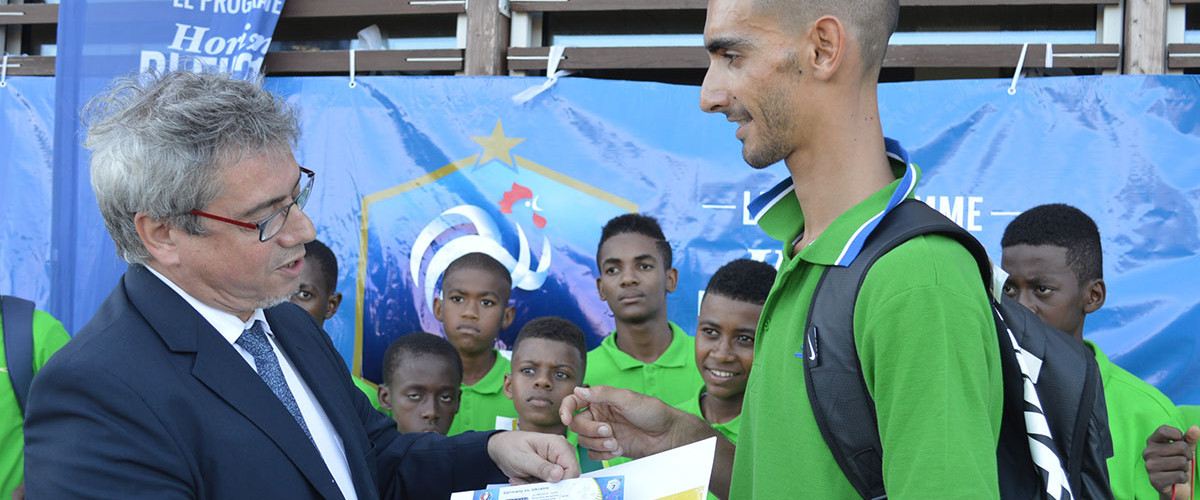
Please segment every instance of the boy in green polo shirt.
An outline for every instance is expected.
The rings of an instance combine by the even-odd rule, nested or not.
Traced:
[[[753,361],[756,330],[763,306],[776,277],[776,269],[765,263],[747,259],[738,259],[723,265],[709,280],[700,306],[695,343],[695,360],[705,384],[697,390],[692,398],[675,406],[682,411],[699,416],[736,446],[745,391]],[[709,500],[719,500],[717,496],[709,492]]]
[[[587,458],[587,450],[577,446],[577,436],[569,431],[558,415],[561,401],[580,384],[586,371],[586,340],[583,331],[570,321],[557,317],[541,317],[526,323],[519,332],[512,349],[511,372],[504,375],[503,392],[512,401],[518,416],[513,419],[497,419],[496,429],[521,430],[562,435],[577,449],[581,472],[588,472],[602,468],[601,463]]]
[[[447,435],[454,435],[467,431],[489,431],[495,427],[496,417],[516,417],[512,402],[502,393],[503,377],[510,369],[510,362],[494,347],[499,332],[511,325],[516,309],[508,304],[512,285],[511,274],[496,258],[475,251],[458,258],[448,266],[442,277],[441,297],[434,299],[433,310],[437,319],[443,323],[446,338],[461,356],[463,370],[460,408]]]
[[[0,317],[0,372],[0,423],[0,498],[24,498],[23,489],[23,417],[9,376],[4,347],[5,334],[14,334],[18,332],[4,332]],[[35,310],[31,319],[33,359],[27,361],[32,363],[35,375],[49,358],[69,341],[70,337],[60,322],[47,313]],[[22,492],[20,497],[13,497],[14,489]]]
[[[694,340],[668,319],[666,302],[667,294],[675,290],[678,277],[677,270],[672,267],[672,251],[657,221],[652,217],[639,214],[625,214],[612,219],[603,227],[597,255],[600,276],[597,280],[598,291],[613,313],[616,328],[599,346],[588,353],[587,385],[611,385],[659,398],[670,405],[689,399],[703,383],[693,358]]]
[[[341,293],[336,291],[338,264],[335,256],[328,246],[316,239],[305,244],[305,260],[300,285],[296,293],[289,300],[309,312],[322,330],[324,322],[335,315],[343,298]],[[377,388],[373,384],[354,374],[352,381],[367,397],[375,409],[382,409],[376,397]]]
[[[1004,285],[1004,293],[1029,308],[1048,324],[1069,334],[1087,345],[1095,354],[1102,378],[1114,453],[1107,461],[1113,495],[1120,499],[1155,500],[1160,496],[1150,483],[1142,453],[1147,438],[1161,425],[1179,425],[1180,419],[1172,402],[1158,390],[1111,362],[1096,345],[1082,338],[1085,316],[1099,309],[1106,299],[1106,288],[1102,275],[1102,256],[1100,236],[1095,221],[1075,207],[1063,204],[1050,204],[1035,207],[1019,215],[1007,227],[1002,239],[1002,268],[1010,274]]]
[[[695,344],[695,360],[705,384],[689,399],[675,407],[702,418],[736,445],[745,390],[753,361],[756,329],[764,303],[776,276],[776,269],[762,262],[746,259],[737,259],[722,266],[710,279],[700,306]]]

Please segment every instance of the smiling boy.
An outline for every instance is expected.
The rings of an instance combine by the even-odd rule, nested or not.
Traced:
[[[516,417],[512,403],[501,392],[504,374],[510,371],[510,362],[494,347],[499,332],[511,325],[516,309],[508,304],[512,285],[511,276],[506,268],[494,258],[483,253],[476,252],[467,254],[453,261],[443,274],[441,297],[435,298],[433,307],[436,318],[443,323],[446,338],[459,354],[462,361],[462,396],[459,411],[449,431],[449,436],[468,431],[488,431],[494,429],[496,416]]]
[[[694,389],[703,384],[693,358],[694,340],[667,318],[667,294],[675,290],[679,273],[672,266],[672,251],[657,221],[652,217],[640,214],[624,214],[609,221],[603,228],[597,255],[600,276],[597,280],[598,291],[613,313],[616,328],[597,348],[588,353],[589,372],[585,381],[588,385],[604,384],[627,389],[658,398],[671,405],[690,398]]]
[[[775,279],[776,270],[768,264],[747,259],[738,259],[724,265],[713,275],[708,284],[700,307],[695,345],[695,360],[705,384],[691,398],[675,407],[702,418],[736,445],[744,394],[754,357],[755,334],[764,302]]]
[[[1106,298],[1106,286],[1103,279],[1101,241],[1096,223],[1078,208],[1063,204],[1050,204],[1035,207],[1019,215],[1007,227],[1002,239],[1002,267],[1009,275],[1004,285],[1004,293],[1036,313],[1043,321],[1083,342],[1094,352],[1101,374],[1113,447],[1113,456],[1107,460],[1111,488],[1115,499],[1156,500],[1160,493],[1151,485],[1142,453],[1147,439],[1160,425],[1178,425],[1180,418],[1172,402],[1158,390],[1112,362],[1095,344],[1082,338],[1085,316],[1102,308]]]

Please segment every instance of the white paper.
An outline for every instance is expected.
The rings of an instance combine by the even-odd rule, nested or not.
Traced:
[[[454,493],[450,500],[514,500],[518,499],[537,500],[705,500],[715,452],[716,437],[704,440],[630,462],[588,473],[579,478],[553,483],[541,483],[520,486],[498,485],[481,490]]]

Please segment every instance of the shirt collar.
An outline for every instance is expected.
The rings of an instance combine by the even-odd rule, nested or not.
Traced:
[[[269,325],[261,308],[256,308],[248,321],[244,322],[235,315],[215,308],[201,302],[186,292],[172,281],[149,265],[144,267],[157,277],[178,294],[190,305],[224,338],[231,344],[236,343],[243,331],[251,327],[255,321],[262,321],[264,331],[269,337],[274,337]]]
[[[473,385],[469,386],[463,386],[463,389],[467,389],[480,394],[492,394],[500,392],[502,388],[504,374],[511,372],[511,362],[498,350],[493,350],[496,354],[496,360],[491,369],[477,382]]]
[[[672,333],[672,340],[669,346],[657,360],[648,364],[663,367],[684,367],[689,357],[694,355],[692,351],[688,349],[681,337],[685,338],[689,336],[676,324],[669,322]],[[619,349],[615,342],[616,329],[602,341],[602,348],[604,346],[619,370],[626,370],[648,365]]]
[[[868,237],[882,218],[904,199],[912,196],[920,176],[919,169],[909,161],[909,155],[896,140],[885,138],[886,152],[899,179],[843,214],[802,254],[805,259],[823,265],[848,266],[858,255]],[[799,234],[803,227],[803,215],[796,197],[793,182],[790,176],[749,203],[746,209],[770,237],[790,244]]]

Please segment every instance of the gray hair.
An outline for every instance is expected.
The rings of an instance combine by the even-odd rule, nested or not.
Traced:
[[[286,154],[299,138],[297,112],[285,100],[262,89],[260,80],[254,82],[232,79],[226,74],[179,71],[160,73],[154,71],[119,78],[87,104],[83,115],[89,129],[83,146],[91,150],[91,181],[104,221],[122,259],[132,264],[143,264],[152,258],[137,233],[133,217],[140,212],[193,234],[204,234],[203,223],[188,211],[202,209],[222,193],[218,175],[222,168],[258,154]]]

